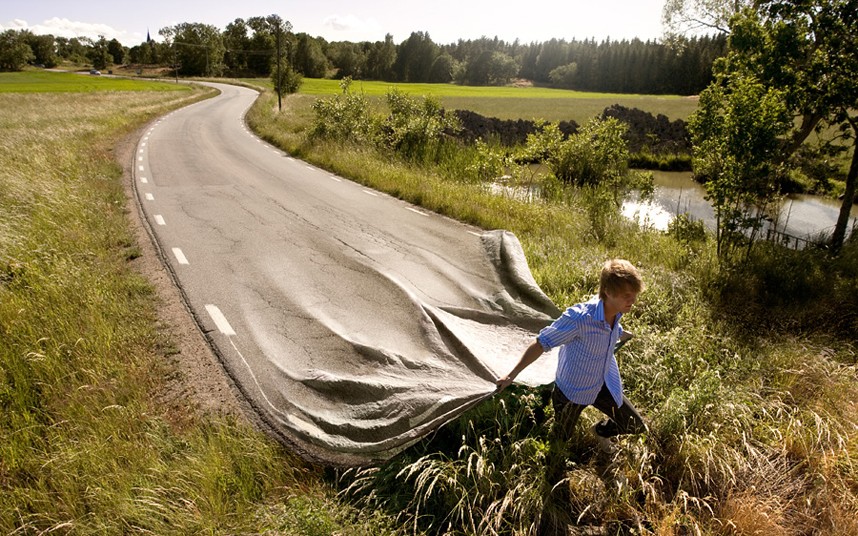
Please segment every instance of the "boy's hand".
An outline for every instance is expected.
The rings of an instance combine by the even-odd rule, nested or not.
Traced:
[[[496,393],[500,393],[513,382],[514,378],[513,376],[508,375],[504,377],[499,379],[498,379],[496,383],[497,387]]]

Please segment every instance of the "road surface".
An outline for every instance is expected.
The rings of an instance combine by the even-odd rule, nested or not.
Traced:
[[[134,163],[134,187],[146,223],[189,308],[226,369],[256,411],[279,437],[307,458],[338,465],[367,464],[390,457],[493,393],[495,379],[509,370],[538,330],[559,312],[533,282],[516,237],[504,231],[485,231],[445,218],[306,164],[263,142],[245,127],[243,116],[258,94],[246,88],[215,84],[222,94],[179,110],[152,123],[139,140]],[[552,380],[551,356],[519,379],[527,383],[542,383]]]

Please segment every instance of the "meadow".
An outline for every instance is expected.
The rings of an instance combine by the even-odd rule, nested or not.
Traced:
[[[116,78],[108,76],[97,76],[84,73],[60,72],[32,70],[25,73],[0,73],[0,93],[86,93],[112,91],[180,91],[182,87],[172,83],[160,81],[136,80],[125,78]]]
[[[693,97],[593,93],[538,87],[478,87],[447,84],[397,84],[373,81],[353,81],[352,91],[365,93],[369,97],[378,98],[383,97],[394,87],[406,94],[420,96],[431,96],[438,99],[445,108],[471,110],[488,117],[496,117],[500,119],[518,119],[556,121],[573,120],[581,124],[613,104],[642,109],[655,115],[663,114],[671,120],[686,119],[697,108],[697,100]],[[305,78],[298,95],[318,97],[332,96],[342,92],[339,80]],[[272,90],[271,80],[257,79],[244,79],[246,83]]]
[[[597,268],[606,257],[624,256],[640,267],[648,287],[623,325],[638,335],[619,355],[628,394],[650,423],[650,433],[624,440],[611,459],[598,456],[593,439],[582,431],[570,452],[564,482],[570,500],[555,512],[543,464],[551,415],[540,390],[510,389],[382,465],[345,471],[308,466],[246,423],[196,411],[191,405],[167,408],[158,397],[159,385],[180,372],[170,367],[171,340],[155,315],[159,297],[133,267],[139,252],[125,211],[136,209],[126,200],[113,150],[117,141],[161,114],[212,94],[204,88],[182,86],[182,91],[121,91],[39,94],[21,90],[0,94],[0,449],[0,533],[139,534],[529,534],[545,514],[607,534],[858,534],[858,463],[855,311],[857,248],[851,245],[840,258],[764,249],[753,269],[720,269],[711,239],[680,228],[666,234],[639,228],[614,214],[605,214],[597,233],[585,197],[570,189],[535,204],[494,192],[484,184],[449,179],[441,166],[424,168],[363,147],[313,141],[307,137],[317,93],[286,96],[281,113],[275,96],[266,91],[248,113],[247,121],[262,137],[291,153],[346,177],[486,229],[505,228],[519,235],[538,284],[561,306],[575,303],[595,291]],[[836,299],[820,293],[823,286],[837,289]],[[598,416],[587,409],[582,430]],[[459,95],[477,105],[484,97]]]

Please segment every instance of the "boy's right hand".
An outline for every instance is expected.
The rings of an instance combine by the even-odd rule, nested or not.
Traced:
[[[507,376],[500,378],[496,381],[497,388],[496,393],[500,393],[502,391],[512,383],[515,377],[508,375]]]

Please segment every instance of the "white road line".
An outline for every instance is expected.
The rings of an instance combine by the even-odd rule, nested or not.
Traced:
[[[363,189],[363,191],[365,194],[377,197],[379,197],[379,195],[378,194],[374,192],[369,190]]]
[[[142,162],[143,160],[143,156],[139,156],[138,159],[138,161]]]
[[[406,207],[406,209],[413,212],[425,217],[428,217],[428,215],[418,210],[411,207]]]
[[[146,145],[146,144],[144,141],[142,144],[141,142],[141,147],[145,147]]]
[[[180,265],[189,265],[189,262],[180,248],[172,248],[173,253]]]
[[[139,165],[139,171],[145,171],[145,167],[141,165],[140,167]]]
[[[211,318],[221,333],[226,336],[234,336],[236,333],[218,307],[212,304],[206,304],[205,308]]]
[[[471,231],[467,231],[468,233],[478,237],[483,236],[479,233]]]
[[[342,182],[342,180],[338,178],[333,176],[329,176],[329,178],[333,180],[338,182]]]
[[[315,168],[312,167],[307,165],[308,166],[305,166],[307,169],[315,171]]]
[[[166,223],[162,215],[154,215],[154,219],[158,225],[164,226]]]
[[[149,201],[154,201],[154,195],[150,193],[146,193],[145,195],[145,199]]]
[[[145,177],[140,177],[140,182],[144,184],[148,183],[148,179]]]

